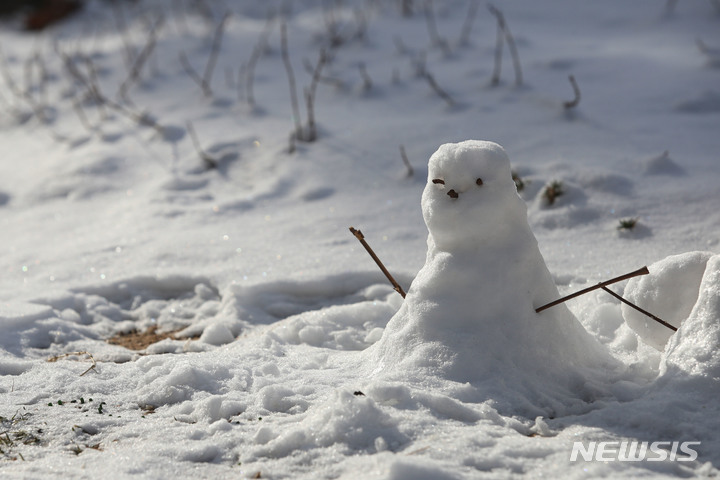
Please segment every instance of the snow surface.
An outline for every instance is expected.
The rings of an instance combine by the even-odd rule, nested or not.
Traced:
[[[680,2],[668,13],[664,2],[497,2],[514,34],[523,68],[523,85],[517,87],[506,47],[500,84],[491,86],[497,21],[481,3],[466,43],[461,34],[471,2],[456,0],[431,3],[439,39],[431,40],[421,1],[410,18],[392,1],[294,2],[284,14],[304,125],[306,121],[302,90],[312,82],[303,60],[315,67],[322,46],[330,53],[316,97],[317,142],[288,145],[294,123],[277,19],[268,22],[268,11],[281,12],[283,3],[149,0],[114,4],[91,0],[78,16],[39,35],[20,32],[16,19],[4,20],[0,32],[0,139],[3,151],[0,167],[0,429],[0,473],[3,478],[253,478],[500,478],[534,476],[561,478],[713,477],[720,466],[720,327],[720,211],[718,14],[711,1]],[[428,245],[423,193],[426,188],[447,201],[427,160],[441,145],[472,139],[490,140],[502,145],[524,185],[516,208],[504,216],[525,233],[522,251],[532,250],[529,259],[508,270],[521,284],[482,279],[486,294],[449,272],[426,276],[448,247]],[[682,306],[682,325],[660,351],[644,342],[624,320],[625,309],[607,293],[598,290],[536,316],[552,324],[535,342],[522,331],[455,334],[470,318],[449,318],[405,342],[399,320],[428,318],[407,313],[425,301],[467,313],[482,303],[510,314],[507,326],[526,326],[534,278],[541,278],[540,296],[569,293],[643,266],[650,265],[650,277],[631,281],[627,291],[650,295],[654,285],[664,292],[655,314],[663,318]],[[697,461],[628,462],[569,461],[573,441],[700,441]],[[179,333],[137,352],[106,342],[113,335],[152,328]],[[208,94],[187,74],[181,58],[203,77],[217,27],[227,10],[233,11],[225,26]],[[358,228],[409,294],[405,302],[391,287],[347,228]],[[429,334],[438,335],[454,369],[421,363]],[[457,255],[455,266],[500,265],[502,258],[480,250]],[[674,265],[678,255],[702,255],[705,269],[679,267],[668,277],[654,265]],[[571,73],[583,94],[576,109],[562,108],[572,98]],[[564,192],[550,205],[544,187],[558,181]],[[587,353],[572,379],[565,369],[580,350]],[[131,72],[144,48],[150,53],[135,79]],[[408,176],[398,146],[403,145],[415,173]],[[633,229],[617,229],[620,219],[639,219]],[[557,361],[545,368],[532,360],[549,358],[557,350]],[[501,222],[493,241],[510,241]],[[611,369],[594,363],[595,357],[610,357]],[[468,353],[475,341],[491,349]],[[429,287],[462,287],[446,294]]]

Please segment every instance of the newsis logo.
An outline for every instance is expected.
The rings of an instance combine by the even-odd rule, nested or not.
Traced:
[[[673,442],[667,441],[646,442],[632,441],[608,441],[598,442],[593,441],[589,442],[573,442],[572,451],[570,457],[570,462],[576,462],[580,456],[584,461],[592,461],[607,462],[611,461],[628,462],[653,461],[674,461],[687,462],[696,460],[699,454],[692,446],[702,444],[698,441]]]

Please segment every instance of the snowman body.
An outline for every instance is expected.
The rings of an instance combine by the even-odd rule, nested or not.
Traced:
[[[414,280],[403,305],[388,324],[382,337],[371,350],[377,366],[374,373],[395,378],[408,378],[416,373],[476,386],[484,398],[516,398],[520,404],[554,404],[546,401],[555,392],[562,396],[587,395],[586,370],[611,365],[611,359],[589,335],[563,304],[536,314],[535,308],[558,298],[559,294],[527,221],[527,210],[513,183],[509,159],[502,147],[492,142],[468,141],[444,145],[429,159],[428,180],[422,198],[423,216],[429,231],[426,263]]]

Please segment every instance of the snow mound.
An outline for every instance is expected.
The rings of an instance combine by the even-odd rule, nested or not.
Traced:
[[[255,455],[270,457],[283,457],[295,450],[314,447],[325,447],[337,444],[342,444],[355,451],[377,452],[389,449],[395,449],[408,440],[398,430],[397,421],[381,410],[373,400],[358,392],[353,393],[345,390],[338,390],[332,394],[330,398],[310,411],[305,419],[295,428],[278,435],[265,427],[261,427],[255,435],[256,443],[265,444],[256,450]]]
[[[632,278],[625,289],[624,298],[677,328],[689,317],[698,300],[701,284],[708,260],[714,255],[709,252],[690,252],[668,257],[649,266],[650,275]],[[627,305],[622,305],[622,315],[629,327],[647,344],[662,351],[673,334],[672,330]]]
[[[698,297],[687,318],[667,345],[664,368],[666,372],[678,371],[688,375],[703,377],[716,381],[720,379],[720,255],[715,255],[708,259],[697,293]],[[700,252],[695,254],[700,257]]]
[[[613,364],[609,356],[563,305],[536,314],[535,308],[560,297],[528,224],[526,206],[517,194],[508,158],[501,146],[490,142],[468,141],[444,145],[429,159],[428,180],[422,198],[422,213],[429,231],[426,263],[415,278],[400,311],[390,320],[381,340],[367,351],[376,367],[373,374],[394,379],[429,384],[435,380],[468,383],[476,388],[476,401],[497,400],[500,407],[522,414],[556,414],[569,406],[592,401],[596,393],[588,382],[595,369]]]

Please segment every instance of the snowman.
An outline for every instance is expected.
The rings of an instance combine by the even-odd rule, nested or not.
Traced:
[[[516,413],[555,414],[565,406],[588,402],[598,393],[592,383],[603,370],[617,366],[610,356],[584,329],[564,305],[538,313],[534,309],[558,298],[559,294],[528,223],[525,203],[517,194],[508,157],[501,145],[484,141],[467,141],[442,145],[429,159],[428,180],[422,196],[422,213],[429,232],[426,262],[415,278],[401,308],[389,322],[380,340],[368,350],[376,377],[428,384],[447,382],[470,383],[479,401],[489,400]]]

